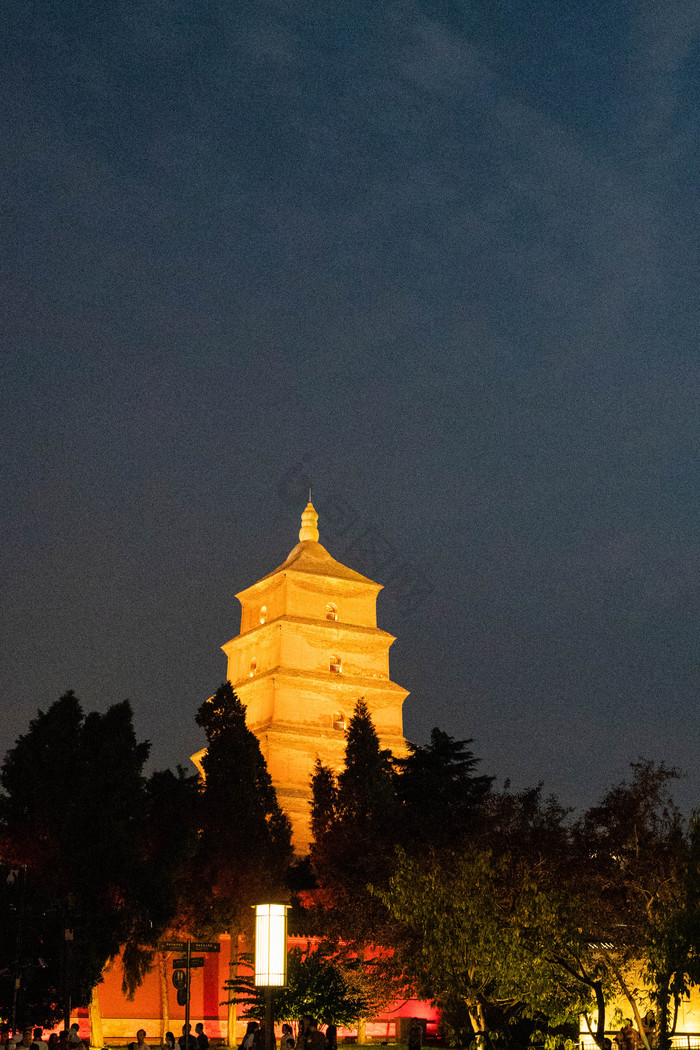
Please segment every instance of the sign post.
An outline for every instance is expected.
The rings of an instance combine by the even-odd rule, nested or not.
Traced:
[[[216,941],[202,942],[193,941],[188,938],[187,942],[179,941],[164,941],[157,943],[158,950],[162,952],[187,950],[185,956],[173,960],[173,983],[177,991],[178,1005],[185,1005],[185,1025],[184,1029],[185,1041],[184,1050],[190,1050],[190,1001],[191,969],[203,967],[204,959],[200,956],[192,956],[192,952],[216,953],[220,952],[220,943]]]

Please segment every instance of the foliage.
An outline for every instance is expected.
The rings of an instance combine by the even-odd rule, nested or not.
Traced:
[[[174,774],[171,770],[155,771],[146,784],[148,852],[151,882],[155,887],[155,896],[170,918],[176,913],[189,861],[193,854],[198,838],[197,820],[199,797],[199,778],[197,773],[188,774],[179,766]]]
[[[669,1018],[662,1030],[672,1033],[675,1028],[675,1019],[681,999],[688,996],[691,986],[700,984],[700,816],[695,813],[682,840],[676,844],[672,875],[674,880],[657,893],[648,911],[651,921],[645,935],[645,978],[652,990],[652,1001],[661,1009],[669,1010]]]
[[[68,692],[35,719],[6,756],[0,776],[4,794],[0,799],[0,824],[5,865],[20,872],[25,901],[18,900],[16,882],[7,887],[1,901],[8,929],[16,929],[21,919],[23,928],[21,959],[24,969],[19,1014],[49,1024],[61,1015],[63,998],[70,992],[74,1005],[85,1005],[106,961],[126,945],[127,982],[136,983],[143,969],[142,945],[152,943],[170,918],[170,902],[160,879],[153,879],[155,857],[148,856],[149,803],[143,770],[150,744],[136,741],[129,702],[114,705],[105,712],[84,714],[75,694]],[[14,945],[1,948],[0,965],[14,967]],[[66,958],[63,930],[73,930],[72,953]],[[6,982],[1,987],[3,1013],[8,1014]]]
[[[314,927],[333,944],[338,962],[367,1003],[370,1014],[407,990],[400,956],[395,951],[379,952],[376,945],[395,950],[401,942],[403,932],[376,895],[370,892],[369,885],[386,886],[392,869],[399,815],[391,753],[382,749],[366,704],[361,698],[348,724],[345,767],[337,778],[319,762],[312,783],[313,794],[311,863],[319,888],[306,896],[307,906],[312,905]]]
[[[632,777],[609,790],[599,805],[592,807],[573,830],[581,851],[588,854],[587,878],[596,902],[589,916],[589,930],[603,960],[628,1002],[642,1036],[641,1018],[647,993],[637,994],[636,987],[641,972],[658,1018],[657,1038],[662,1050],[669,1045],[680,1001],[691,985],[700,982],[700,909],[699,896],[700,839],[695,818],[687,826],[673,800],[669,789],[679,772],[662,764],[642,760],[632,764]]]
[[[276,1022],[298,1021],[307,1016],[322,1020],[329,1020],[338,1025],[352,1025],[360,1015],[367,1011],[368,1005],[366,1000],[353,984],[353,978],[328,948],[322,945],[316,950],[304,952],[297,948],[290,950],[288,957],[288,982],[285,988],[275,990],[273,998],[273,1011]],[[227,987],[233,994],[232,1000],[246,1005],[246,1015],[263,1020],[265,1014],[264,990],[255,987],[252,976],[241,975],[234,981],[228,982]],[[242,956],[240,962],[252,970],[250,956]]]
[[[391,837],[396,816],[394,782],[390,752],[381,748],[366,702],[361,698],[357,702],[347,730],[346,743],[345,765],[338,777],[338,788],[336,802],[338,817],[343,824],[354,826],[361,837],[369,840],[374,845],[380,845]]]
[[[282,900],[286,897],[285,872],[292,855],[290,823],[280,807],[257,739],[246,726],[244,709],[229,682],[225,682],[213,697],[203,703],[197,714],[197,722],[206,732],[208,747],[203,762],[205,778],[197,803],[196,816],[199,833],[196,849],[190,863],[181,898],[181,924],[190,931],[203,935],[213,935],[226,930],[247,928],[251,921],[250,907],[263,895]]]
[[[445,848],[456,847],[481,831],[485,801],[495,778],[474,773],[479,761],[467,747],[473,740],[456,740],[438,728],[433,728],[428,746],[408,744],[409,754],[406,758],[397,760],[394,764],[400,775],[395,779],[400,812],[398,829],[405,849]]]
[[[324,933],[333,939],[360,944],[377,943],[381,938],[387,917],[385,909],[368,892],[368,883],[385,883],[390,869],[397,812],[390,752],[381,749],[366,703],[359,699],[348,726],[345,767],[336,780],[331,771],[318,762],[313,780],[312,828],[314,836],[310,857],[321,892],[316,898],[326,905],[317,915]]]
[[[388,912],[383,895],[396,864],[396,845],[402,843],[408,852],[424,854],[431,848],[449,851],[482,833],[492,778],[475,774],[478,761],[468,747],[471,741],[457,740],[434,728],[429,746],[409,745],[409,756],[395,761],[382,750],[365,702],[359,701],[348,728],[345,769],[337,778],[318,762],[313,781],[312,831],[314,839],[310,856],[320,889],[312,896],[321,907],[317,913],[321,928],[349,962],[360,957],[364,992],[373,1009],[402,993],[409,994],[422,979],[421,968],[415,964],[422,948],[418,930],[396,911]],[[379,944],[388,950],[380,952],[370,946]]]
[[[588,949],[580,927],[583,901],[572,878],[577,868],[571,853],[568,814],[553,798],[543,799],[541,787],[514,794],[507,790],[487,793],[483,779],[471,811],[461,800],[470,796],[468,779],[453,803],[462,829],[438,837],[430,850],[400,851],[389,891],[378,891],[392,913],[412,930],[416,939],[412,973],[421,993],[430,996],[442,1009],[444,1022],[458,1041],[501,1039],[519,1045],[537,1030],[560,1039],[559,1026],[571,1024],[576,1016],[593,1002],[597,990],[589,980]],[[411,955],[403,953],[404,966],[411,967]]]
[[[632,764],[633,778],[614,787],[575,824],[555,799],[542,800],[540,787],[514,795],[506,791],[485,796],[472,843],[460,849],[444,848],[412,856],[402,852],[388,890],[376,891],[394,915],[417,933],[419,946],[416,976],[424,991],[445,1008],[447,1018],[458,1019],[463,1004],[468,1010],[471,1028],[480,1038],[507,1037],[514,1019],[546,1024],[547,1030],[579,1015],[598,1014],[593,1036],[602,1047],[610,1001],[622,993],[642,1034],[641,1016],[650,1002],[657,1009],[659,1045],[667,1048],[680,1000],[700,977],[700,833],[696,820],[685,825],[668,790],[676,771],[648,761]]]
[[[423,990],[451,1013],[458,1012],[459,1004],[466,1004],[473,1032],[482,1040],[504,1032],[513,1019],[546,1017],[550,1026],[572,1021],[587,1003],[587,996],[573,995],[561,971],[542,949],[543,936],[558,919],[556,904],[539,885],[532,872],[510,853],[498,857],[489,850],[472,846],[452,858],[411,858],[401,851],[389,889],[379,894],[397,917],[419,933]]]
[[[173,923],[177,915],[187,871],[197,840],[196,816],[198,796],[198,777],[196,773],[188,774],[179,766],[176,773],[168,770],[154,772],[146,783],[144,847],[148,871],[147,883],[141,897],[145,923],[139,938],[133,938],[123,947],[123,991],[131,997],[150,969],[155,954],[152,947],[155,942],[154,930],[162,932]]]
[[[312,851],[317,857],[322,856],[322,845],[326,837],[332,834],[338,810],[338,789],[335,777],[332,770],[322,764],[317,757],[312,782],[312,794],[313,800],[311,818],[311,825],[312,837],[315,847]]]
[[[17,1022],[20,1027],[35,1017],[43,1019],[43,1023],[49,1023],[60,1016],[64,992],[62,961],[63,947],[63,924],[60,904],[27,866],[14,867],[2,863],[0,867],[0,922],[4,935],[0,940],[0,1017],[6,1020],[12,1019],[14,977],[19,974],[21,981],[17,1003]]]

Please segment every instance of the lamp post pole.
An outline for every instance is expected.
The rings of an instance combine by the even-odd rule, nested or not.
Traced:
[[[18,911],[18,918],[16,940],[16,953],[14,969],[14,979],[12,1005],[11,1020],[12,1031],[14,1035],[17,1030],[17,1016],[22,974],[23,930],[26,895],[27,865],[25,864],[21,868],[22,873],[20,903]]]
[[[190,992],[191,970],[191,940],[188,935],[187,945],[186,988],[185,1027],[185,1050],[189,1050],[190,1046]]]
[[[266,1043],[266,1050],[274,1050],[275,1046],[274,1026],[273,1017],[273,989],[270,985],[265,988],[265,1021]]]

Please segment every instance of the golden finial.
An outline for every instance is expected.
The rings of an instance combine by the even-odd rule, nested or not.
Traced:
[[[310,499],[301,517],[301,528],[299,534],[299,540],[303,542],[309,540],[318,542],[319,538],[318,523],[318,515],[313,506]]]

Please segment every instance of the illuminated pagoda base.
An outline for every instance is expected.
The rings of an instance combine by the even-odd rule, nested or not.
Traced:
[[[161,1047],[167,1030],[179,1037],[185,1020],[185,1007],[177,1004],[172,978],[174,952],[155,957],[156,963],[134,995],[133,1000],[127,1000],[122,991],[122,970],[120,957],[106,968],[93,996],[93,1009],[74,1012],[71,1019],[79,1023],[79,1033],[86,1046],[124,1046],[133,1041],[139,1028],[145,1029],[149,1047]],[[192,971],[191,1002],[191,1025],[201,1021],[211,1042],[238,1047],[245,1033],[247,1020],[241,1013],[229,1037],[229,1013],[224,1001],[227,995],[223,987],[229,975],[229,959],[253,947],[240,937],[234,953],[228,935],[221,935],[221,952],[204,955],[204,966]],[[378,1043],[397,1040],[413,1017],[425,1018],[433,1031],[437,1022],[437,1012],[430,1004],[411,1000],[390,1006],[366,1024],[367,1038]],[[289,936],[288,949],[307,950],[310,938]],[[356,1029],[339,1029],[339,1037],[355,1040]]]

